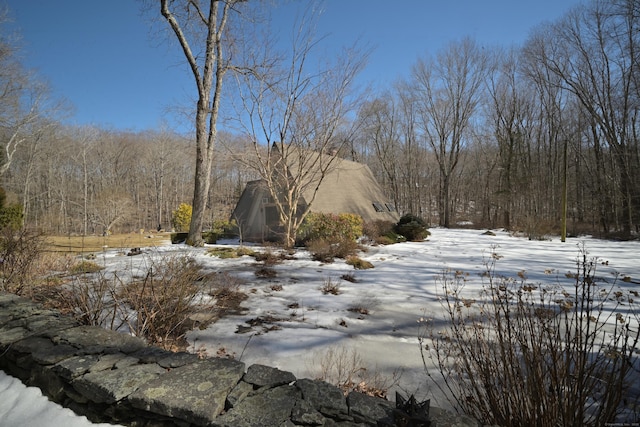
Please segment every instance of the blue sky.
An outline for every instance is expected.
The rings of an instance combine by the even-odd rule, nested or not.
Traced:
[[[8,6],[14,28],[21,33],[23,64],[37,70],[41,78],[49,82],[55,94],[65,98],[76,108],[68,123],[79,125],[96,125],[104,128],[139,131],[158,128],[166,122],[168,126],[184,130],[189,127],[175,112],[176,105],[183,105],[195,95],[193,79],[176,47],[154,37],[147,17],[141,15],[139,0],[0,0]],[[573,0],[325,0],[324,12],[319,21],[319,34],[326,34],[320,49],[329,54],[357,40],[373,48],[367,67],[360,76],[361,83],[370,83],[378,89],[388,87],[399,78],[407,75],[418,58],[434,54],[451,42],[469,36],[486,46],[508,46],[521,44],[534,27],[542,22],[556,20],[580,1]],[[276,16],[282,29],[290,26],[295,12],[305,2],[290,0]]]

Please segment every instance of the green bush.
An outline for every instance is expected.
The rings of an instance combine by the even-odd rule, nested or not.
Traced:
[[[8,227],[16,230],[22,227],[23,223],[23,210],[21,205],[15,204],[0,208],[0,228]]]
[[[178,208],[172,213],[172,217],[171,221],[172,225],[177,232],[185,232],[189,230],[192,214],[192,206],[185,203],[181,203]]]
[[[300,240],[304,243],[311,241],[324,240],[335,242],[345,239],[354,241],[363,235],[363,220],[359,215],[347,213],[342,213],[338,215],[329,213],[309,213],[305,219],[298,233]]]
[[[8,227],[14,230],[17,230],[21,228],[23,224],[23,210],[21,204],[14,204],[6,205],[6,193],[3,188],[0,187],[0,230]]]
[[[180,244],[186,242],[186,240],[188,236],[188,232],[180,232],[176,233],[171,233],[170,237],[172,245],[173,244]]]
[[[428,230],[428,224],[421,218],[412,214],[406,214],[400,218],[400,219],[394,228],[395,233],[405,237],[409,241],[421,241],[427,238],[431,234]]]
[[[210,232],[216,234],[218,238],[232,238],[238,236],[238,228],[237,224],[235,220],[214,220]]]
[[[217,232],[212,230],[213,231],[207,231],[202,233],[202,235],[203,239],[206,244],[216,244],[218,239],[220,236]]]

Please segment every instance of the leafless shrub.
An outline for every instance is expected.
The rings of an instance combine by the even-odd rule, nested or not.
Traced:
[[[638,355],[638,307],[626,291],[597,278],[595,261],[588,260],[583,247],[577,263],[578,267],[573,288],[527,283],[524,273],[517,279],[495,277],[496,254],[487,263],[486,282],[478,299],[465,297],[462,293],[467,276],[459,272],[442,275],[439,280],[443,290],[442,301],[450,326],[440,332],[428,327],[420,338],[422,355],[426,372],[431,376],[426,358],[432,359],[444,382],[442,389],[460,409],[484,423],[505,426],[538,425],[582,425],[599,426],[614,422],[629,401],[628,387],[640,379]]]
[[[255,275],[258,277],[263,278],[273,278],[277,276],[277,272],[273,268],[267,267],[260,267],[255,271]]]
[[[124,324],[121,314],[121,308],[118,304],[118,299],[115,297],[119,282],[118,277],[108,278],[102,273],[90,276],[74,276],[71,282],[56,287],[48,296],[46,305],[57,309],[64,314],[71,315],[83,325],[99,326],[115,330]]]
[[[359,353],[354,349],[349,349],[343,346],[335,346],[329,348],[310,362],[316,368],[315,378],[332,384],[338,387],[343,391],[345,395],[352,391],[357,391],[372,396],[386,398],[388,390],[399,382],[401,375],[401,371],[396,371],[390,376],[384,375],[376,369],[372,370],[367,369],[363,360]]]
[[[338,295],[341,293],[340,290],[340,286],[339,282],[334,281],[330,278],[325,278],[323,282],[323,284],[320,288],[323,294],[328,295],[326,294]]]
[[[284,261],[293,258],[287,252],[279,251],[274,251],[271,247],[267,247],[264,252],[254,252],[252,256],[254,257],[256,261],[262,263],[265,267],[269,267],[275,265],[280,264]]]
[[[209,277],[211,287],[209,294],[215,298],[216,317],[221,317],[228,314],[238,314],[242,311],[241,306],[242,301],[247,300],[247,294],[240,289],[244,282],[243,280],[226,272],[221,272]]]
[[[347,238],[343,238],[336,241],[321,238],[307,242],[306,246],[311,253],[313,259],[325,263],[330,263],[336,258],[346,258],[351,255],[355,255],[360,247],[356,241]]]
[[[341,276],[341,279],[352,283],[356,283],[357,281],[356,277],[351,273],[346,273]]]
[[[37,269],[38,262],[42,255],[44,248],[44,239],[38,234],[30,232],[25,229],[15,229],[11,227],[4,227],[0,232],[0,282],[1,290],[11,292],[20,295],[31,296],[30,288],[33,283]]]
[[[125,319],[132,333],[144,337],[149,341],[168,349],[185,347],[185,334],[191,328],[190,317],[196,311],[202,308],[200,290],[196,284],[202,279],[203,275],[200,267],[193,258],[186,256],[165,257],[158,261],[152,263],[143,279],[128,283],[119,288],[117,297],[132,308],[134,315]]]

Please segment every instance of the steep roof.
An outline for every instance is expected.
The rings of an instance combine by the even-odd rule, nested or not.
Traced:
[[[333,154],[322,154],[315,151],[296,148],[286,156],[287,164],[291,176],[296,176],[301,173],[307,173],[309,184],[305,186],[302,193],[306,203],[311,202],[311,211],[327,213],[354,213],[359,215],[366,221],[381,219],[392,221],[397,221],[398,217],[394,207],[389,202],[370,169],[367,165],[338,157]],[[322,175],[322,169],[327,170],[314,199],[313,194]],[[307,170],[301,171],[301,167]],[[279,151],[278,147],[273,146]]]
[[[302,190],[303,204],[311,204],[310,212],[333,213],[351,213],[359,215],[366,221],[383,220],[396,222],[399,216],[392,204],[388,201],[370,169],[367,165],[344,159],[328,154],[322,154],[308,150],[296,149],[279,158],[271,158],[272,162],[277,162],[283,159],[287,161],[287,171],[288,179],[297,180],[301,175],[305,184]],[[270,234],[268,223],[273,219],[272,204],[266,184],[263,180],[248,182],[232,216],[240,222],[244,231],[246,240],[258,240],[263,239]],[[276,151],[271,154],[278,156],[279,150],[276,146]]]

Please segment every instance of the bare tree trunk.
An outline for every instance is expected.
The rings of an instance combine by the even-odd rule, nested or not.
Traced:
[[[161,14],[166,19],[178,40],[192,72],[198,92],[195,120],[196,150],[195,169],[195,180],[193,196],[192,215],[187,243],[196,246],[202,246],[204,242],[202,236],[204,224],[204,216],[207,204],[214,151],[217,138],[217,123],[224,75],[230,67],[224,54],[223,35],[227,33],[227,23],[230,11],[239,0],[208,0],[208,7],[202,7],[201,3],[192,1],[174,2],[167,0],[161,0],[160,5]],[[182,29],[192,25],[200,26],[205,40],[188,40],[187,32]],[[202,63],[198,62],[201,57],[194,55],[191,44],[201,45],[204,51]],[[179,6],[183,7],[182,11],[175,12]]]

